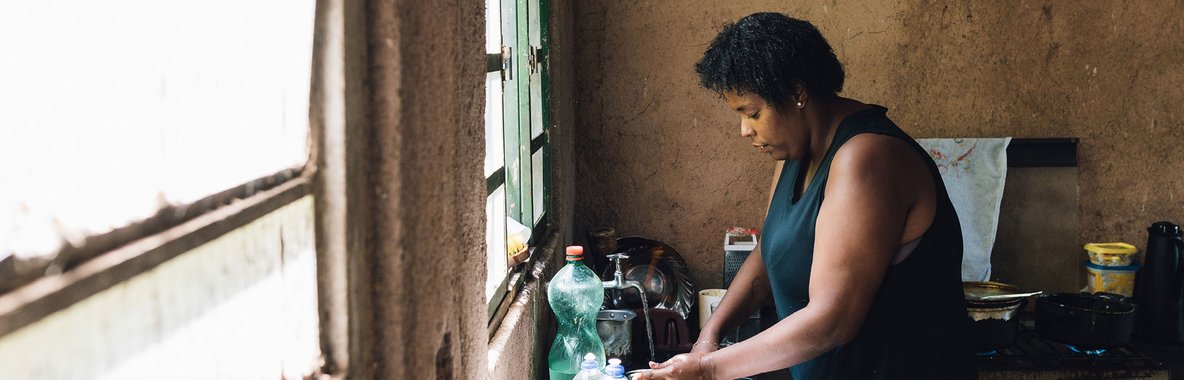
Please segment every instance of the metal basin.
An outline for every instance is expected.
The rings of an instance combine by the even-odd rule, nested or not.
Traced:
[[[635,312],[628,310],[603,310],[598,312],[596,325],[597,333],[603,342],[606,358],[619,358],[625,361],[630,356],[632,340],[631,333],[632,329],[631,322],[636,316]]]

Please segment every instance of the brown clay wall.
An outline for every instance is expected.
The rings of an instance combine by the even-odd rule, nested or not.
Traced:
[[[577,114],[576,159],[576,227],[612,225],[621,233],[646,235],[670,243],[688,259],[696,284],[719,284],[722,231],[729,225],[760,226],[773,164],[738,136],[738,121],[713,94],[699,88],[692,66],[721,25],[757,11],[779,11],[812,21],[829,40],[849,72],[844,96],[887,106],[894,121],[915,137],[1079,137],[1079,229],[1071,244],[1043,254],[1078,254],[1083,242],[1120,240],[1145,245],[1145,227],[1156,220],[1184,221],[1184,153],[1180,148],[1184,118],[1184,41],[1184,2],[1163,0],[1138,2],[1100,1],[933,2],[929,1],[788,2],[772,1],[575,1]]]
[[[357,363],[356,377],[392,379],[428,378],[449,379],[480,378],[486,373],[487,317],[483,288],[485,266],[472,264],[474,258],[484,257],[484,181],[481,170],[484,143],[482,129],[484,16],[482,3],[461,1],[366,1],[365,66],[368,88],[364,90],[367,118],[362,140],[369,143],[353,149],[368,149],[368,169],[360,191],[370,211],[369,219],[360,221],[372,229],[367,251],[357,252],[368,265],[357,280],[369,284],[369,293],[353,295],[367,300],[370,306],[359,319],[373,322],[360,333],[360,344],[369,354],[369,359]]]

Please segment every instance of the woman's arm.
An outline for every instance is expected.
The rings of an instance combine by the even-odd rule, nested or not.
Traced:
[[[717,349],[721,332],[728,331],[736,326],[760,307],[770,295],[770,285],[758,244],[741,266],[723,298],[704,326],[691,352],[709,352]]]
[[[907,145],[891,137],[875,135],[859,135],[845,143],[833,160],[826,189],[826,200],[822,204],[816,224],[816,235],[810,281],[808,305],[760,334],[736,345],[702,356],[700,364],[707,378],[730,379],[784,368],[809,360],[853,339],[860,329],[900,239],[909,212],[917,197],[909,182],[916,176],[905,174],[918,170]]]
[[[709,352],[717,349],[721,332],[729,331],[754,312],[767,300],[771,292],[759,242],[741,266],[729,287],[725,295],[702,329],[691,352]],[[774,194],[784,165],[784,161],[776,161],[766,207],[766,212]]]

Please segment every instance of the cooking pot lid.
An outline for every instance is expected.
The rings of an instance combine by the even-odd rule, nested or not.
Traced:
[[[1105,295],[1085,293],[1055,293],[1041,295],[1038,299],[1038,304],[1045,304],[1062,308],[1102,314],[1126,314],[1131,313],[1136,309],[1134,305],[1126,302],[1127,298],[1117,295]]]
[[[1020,304],[1024,299],[1021,298],[998,300],[982,300],[981,298],[987,296],[1019,293],[1018,287],[1008,284],[996,282],[963,282],[964,298],[968,308],[989,308],[1012,307]]]
[[[996,295],[1013,294],[1019,292],[1017,287],[1007,284],[995,282],[963,282],[964,295],[966,300],[971,301],[980,301],[982,297]]]

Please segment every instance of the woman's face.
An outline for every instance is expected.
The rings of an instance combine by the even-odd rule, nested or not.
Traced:
[[[729,108],[741,115],[740,132],[741,136],[750,138],[753,146],[776,160],[796,160],[804,156],[809,141],[806,128],[802,127],[800,119],[792,115],[801,115],[796,108],[791,108],[789,103],[782,107],[772,107],[760,96],[751,92],[741,94],[734,91],[726,91],[723,95]]]

